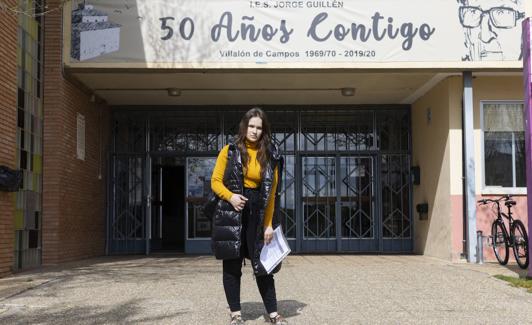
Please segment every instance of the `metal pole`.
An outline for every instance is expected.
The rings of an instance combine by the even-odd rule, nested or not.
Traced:
[[[466,182],[465,190],[467,221],[465,226],[467,229],[467,259],[470,264],[476,262],[477,239],[476,230],[476,206],[475,183],[475,171],[474,148],[473,107],[472,71],[465,71],[463,74],[463,84],[464,88],[463,99],[463,122],[464,150],[464,167],[465,174],[464,181]]]
[[[532,200],[530,196],[532,193],[532,147],[532,123],[531,125],[532,112],[531,75],[532,71],[531,56],[531,43],[530,45],[531,29],[530,18],[526,18],[523,22],[522,42],[523,60],[524,67],[523,71],[524,75],[524,105],[525,137],[526,159],[526,169],[527,191],[528,197],[527,201],[528,223],[528,243],[532,242],[531,226],[532,224]],[[532,263],[529,263],[528,273],[528,277],[532,277]],[[528,248],[530,258],[532,250],[529,243]]]
[[[151,242],[152,220],[151,221],[152,215],[151,207],[152,195],[152,159],[150,153],[150,120],[148,119],[145,123],[145,157],[144,174],[143,181],[144,179],[145,199],[146,204],[145,217],[145,255],[149,255],[151,251],[151,247],[150,246]]]
[[[477,264],[483,264],[484,259],[483,256],[483,232],[481,231],[477,231],[477,244],[478,242],[477,249]]]

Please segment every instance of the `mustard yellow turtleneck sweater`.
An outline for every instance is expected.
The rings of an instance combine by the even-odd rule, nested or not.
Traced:
[[[223,178],[227,163],[228,145],[225,145],[218,155],[211,179],[211,187],[214,193],[228,202],[233,194],[223,183]],[[261,181],[261,166],[257,159],[257,155],[258,149],[252,144],[246,143],[246,146],[249,158],[247,167],[245,171],[244,180],[244,187],[249,188],[259,188]],[[272,184],[272,193],[269,197],[264,217],[264,227],[271,227],[275,202],[275,195],[278,179],[278,170],[276,166],[274,173],[274,178]]]

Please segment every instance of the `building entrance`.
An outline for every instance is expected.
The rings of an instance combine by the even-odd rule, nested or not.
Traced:
[[[185,234],[185,166],[159,165],[152,166],[151,193],[151,231],[150,246],[152,251],[173,251],[184,252]],[[152,158],[152,160],[161,160],[156,158]]]
[[[342,107],[265,107],[272,126],[272,139],[278,146],[285,160],[280,191],[279,221],[294,252],[411,252],[413,247],[413,233],[410,172],[411,165],[410,122],[409,106]],[[114,110],[114,121],[111,164],[108,249],[110,253],[148,253],[158,250],[183,250],[188,254],[210,254],[210,237],[213,222],[203,214],[202,206],[210,192],[210,179],[218,152],[237,134],[239,120],[249,107],[186,107],[158,109],[152,108],[118,108]]]
[[[303,251],[313,252],[322,251],[378,251],[378,240],[374,209],[374,160],[372,156],[346,156],[338,154],[333,156],[305,156],[301,157],[302,171],[302,194],[301,199],[303,218]]]

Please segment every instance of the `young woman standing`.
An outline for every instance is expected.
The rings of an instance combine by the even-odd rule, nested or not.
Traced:
[[[257,285],[271,323],[276,324],[287,324],[286,320],[277,312],[277,301],[273,274],[280,270],[280,264],[271,274],[267,274],[260,262],[260,252],[264,244],[269,244],[273,236],[273,227],[277,222],[274,217],[276,208],[277,188],[279,181],[279,166],[281,158],[276,147],[272,144],[270,126],[265,113],[259,108],[255,107],[246,112],[240,121],[238,134],[234,143],[225,146],[219,153],[211,180],[212,191],[220,198],[214,213],[212,243],[213,251],[217,259],[223,259],[223,286],[231,314],[231,325],[244,324],[241,314],[240,296],[241,272],[242,263],[245,258],[250,259]]]

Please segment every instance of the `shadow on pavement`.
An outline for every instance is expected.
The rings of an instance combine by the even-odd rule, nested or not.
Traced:
[[[142,309],[143,303],[142,299],[134,299],[122,304],[99,308],[89,307],[73,307],[66,310],[61,306],[53,306],[44,308],[35,306],[13,305],[7,304],[3,306],[9,309],[0,315],[0,323],[5,324],[70,324],[97,324],[120,323],[127,321],[132,323],[149,322],[154,323],[163,322],[167,319],[171,319],[187,313],[180,311],[159,316],[147,317],[143,315]]]
[[[516,264],[508,264],[504,266],[502,266],[509,270],[518,274],[519,274],[519,278],[527,278],[527,269],[522,269]]]
[[[177,260],[184,260],[189,263],[196,263],[213,259],[214,257],[207,255],[185,255],[181,253],[171,253],[159,254],[155,253],[149,256],[139,255],[116,255],[95,257],[73,261],[58,263],[60,264],[47,265],[35,268],[29,269],[13,274],[13,276],[22,276],[30,274],[37,274],[51,272],[57,272],[75,270],[81,268],[104,266],[111,264],[115,264],[124,267],[132,267],[143,266],[149,264],[156,263],[160,264],[173,263]]]
[[[287,318],[293,317],[298,315],[303,311],[301,310],[307,306],[307,304],[300,302],[296,300],[279,300],[278,303],[278,310],[280,314]],[[242,316],[244,320],[257,319],[261,317],[266,316],[266,312],[264,306],[262,302],[241,302],[242,312]]]

